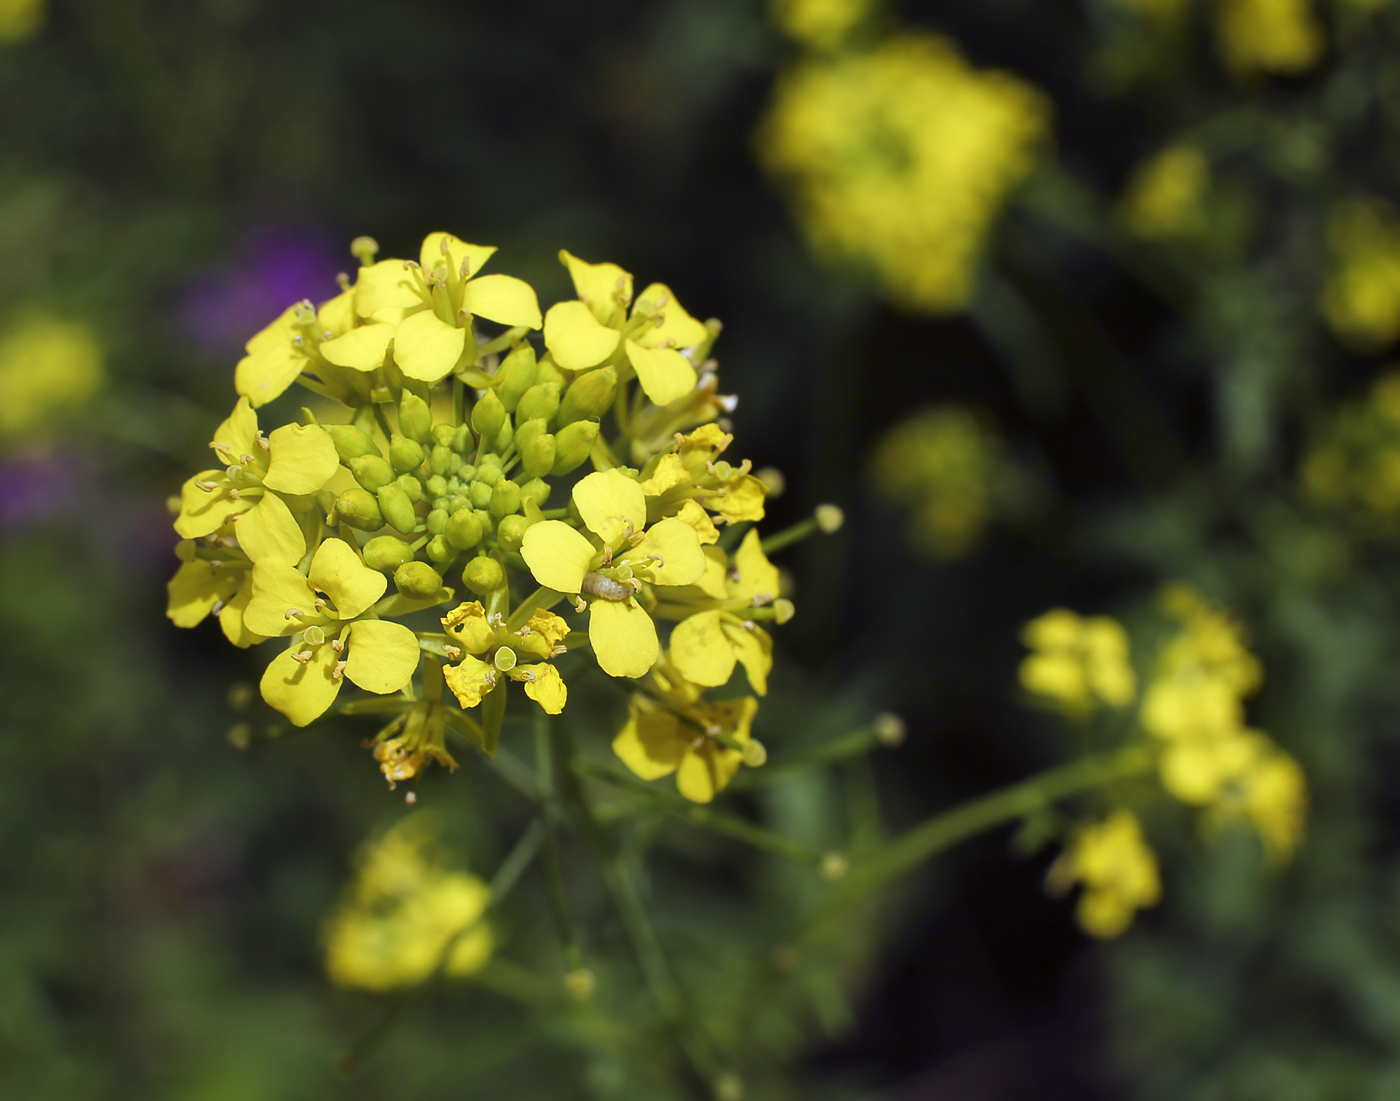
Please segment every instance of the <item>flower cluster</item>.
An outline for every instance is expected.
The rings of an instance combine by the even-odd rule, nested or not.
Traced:
[[[629,272],[560,253],[578,296],[541,312],[533,289],[509,275],[482,273],[495,250],[435,232],[424,241],[418,260],[376,260],[377,244],[362,237],[351,246],[363,265],[328,302],[294,304],[250,342],[234,374],[240,400],[210,441],[214,463],[184,484],[176,523],[182,564],[170,584],[169,618],[188,628],[215,614],[230,641],[241,647],[276,639],[280,648],[260,680],[263,699],[300,727],[328,712],[347,682],[388,699],[345,706],[393,717],[373,741],[374,756],[391,783],[415,778],[430,761],[453,767],[444,739],[451,729],[494,751],[510,681],[549,715],[562,711],[569,695],[556,661],[571,651],[588,647],[604,674],[648,680],[649,733],[666,720],[696,759],[715,763],[705,784],[648,733],[623,759],[642,776],[680,769],[683,793],[710,799],[731,773],[726,753],[743,753],[755,701],[708,703],[701,697],[742,666],[755,693],[765,694],[773,643],[761,624],[794,614],[756,532],[741,529],[764,516],[766,484],[729,456],[731,398],[719,395],[710,348],[720,326],[695,320],[662,283],[635,293]],[[258,412],[296,383],[318,396],[301,422],[262,429]],[[594,470],[560,487],[586,463]]]
[[[1162,789],[1180,803],[1201,811],[1203,824],[1212,830],[1230,821],[1245,821],[1255,829],[1271,859],[1288,859],[1301,838],[1306,805],[1306,783],[1298,763],[1265,734],[1246,726],[1243,700],[1258,688],[1262,674],[1259,662],[1246,648],[1240,626],[1189,588],[1176,584],[1163,591],[1161,604],[1174,630],[1154,661],[1141,691],[1131,663],[1129,637],[1121,625],[1108,617],[1083,618],[1059,608],[1028,624],[1023,638],[1034,651],[1021,666],[1022,687],[1053,706],[1083,718],[1106,707],[1120,713],[1135,706],[1128,736],[1134,753],[1151,766]],[[1104,822],[1078,830],[1050,874],[1050,887],[1062,891],[1075,881],[1086,886],[1078,914],[1081,925],[1094,936],[1115,936],[1127,926],[1134,911],[1155,902],[1159,893],[1156,864],[1133,813],[1122,807]]]
[[[1340,406],[1325,423],[1305,455],[1301,471],[1303,490],[1312,501],[1326,509],[1349,512],[1361,527],[1380,535],[1393,535],[1400,523],[1400,372],[1392,371],[1379,377],[1365,400]]]
[[[1364,198],[1341,203],[1330,212],[1327,225],[1327,242],[1331,260],[1320,303],[1324,318],[1342,341],[1361,351],[1377,351],[1400,339],[1400,217],[1390,205],[1378,199]]]
[[[943,313],[960,311],[972,293],[975,267],[984,239],[1009,190],[1026,175],[1049,136],[1050,104],[1040,91],[1010,74],[972,68],[947,38],[906,31],[878,40],[871,46],[803,57],[780,78],[773,104],[757,136],[759,157],[765,168],[789,190],[800,223],[815,251],[828,260],[857,262],[873,268],[891,299],[905,309]]]
[[[1219,0],[1216,22],[1217,48],[1224,66],[1238,78],[1251,78],[1264,74],[1290,75],[1307,71],[1320,60],[1326,45],[1325,35],[1309,0]]]
[[[1202,224],[1202,202],[1210,186],[1210,165],[1203,151],[1194,145],[1179,144],[1168,147],[1149,158],[1135,170],[1120,201],[1119,214],[1127,229],[1138,237],[1150,240],[1164,240],[1182,237],[1199,230]]]
[[[103,352],[90,331],[79,323],[57,320],[33,309],[16,316],[0,338],[0,441],[33,435],[51,426],[60,411],[81,404],[94,395],[104,379]]]

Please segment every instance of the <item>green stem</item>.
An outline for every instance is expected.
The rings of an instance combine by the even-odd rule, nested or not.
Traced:
[[[820,530],[819,523],[815,516],[798,523],[763,540],[761,546],[765,555],[770,555],[808,538]]]
[[[806,752],[772,759],[758,769],[742,769],[731,782],[731,788],[738,790],[766,785],[797,773],[825,766],[863,755],[886,744],[881,739],[879,726],[872,724]]]
[[[384,435],[386,442],[392,439],[393,434],[382,408],[377,402],[372,407],[376,423]]]
[[[550,906],[564,950],[567,967],[572,971],[582,967],[582,956],[567,908],[557,834],[557,825],[561,815],[558,797],[554,786],[548,715],[539,711],[535,724],[536,780],[543,804],[543,820],[545,831],[545,877]]]

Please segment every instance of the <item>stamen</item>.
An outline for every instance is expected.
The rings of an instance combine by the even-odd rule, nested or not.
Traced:
[[[560,645],[556,645],[552,647],[549,657],[555,657],[560,656],[568,652],[566,646]]]
[[[256,442],[258,446],[265,450],[270,450],[270,444],[262,430],[258,430],[256,438]]]
[[[347,662],[345,661],[337,661],[334,665],[332,671],[332,679],[337,681],[343,678]]]
[[[245,465],[251,464],[255,461],[255,457],[251,454],[245,453],[239,456],[240,462]]]
[[[215,559],[210,561],[210,568],[211,572],[217,572],[224,564],[222,560]]]
[[[284,615],[284,619],[289,620],[293,618],[299,619],[304,617],[305,613],[299,609],[295,608],[288,608]]]
[[[572,598],[575,611],[581,613],[587,610],[587,602],[580,596],[576,596]]]
[[[765,605],[774,599],[771,593],[756,593],[751,597],[752,606],[756,608]]]
[[[337,653],[343,652],[345,648],[345,642],[337,638],[331,642],[332,650]]]
[[[228,491],[227,495],[230,500],[238,500],[240,497],[240,491],[235,487],[231,487]]]
[[[469,258],[464,257],[459,270],[460,279],[467,280],[470,276],[470,262]]]
[[[346,273],[342,272],[337,274],[336,279],[337,285],[344,291],[350,290],[350,280]]]
[[[488,625],[493,627],[499,630],[505,626],[505,618],[500,612],[488,614],[487,619]]]
[[[221,614],[221,613],[226,606],[227,602],[223,600],[217,600],[211,610],[212,614],[217,615]]]
[[[444,646],[444,653],[450,660],[457,661],[462,655],[462,650],[455,646],[449,644]]]
[[[209,481],[204,481],[198,480],[194,482],[195,486],[205,492],[214,492],[218,487],[217,483]]]
[[[315,654],[310,650],[292,655],[294,660],[303,665],[306,665]]]
[[[744,630],[751,633],[757,630],[757,624],[751,620],[744,620],[741,625]]]
[[[654,560],[658,566],[663,567],[665,566],[665,560],[663,556],[655,553],[648,553],[645,557],[646,560]]]
[[[655,307],[658,311],[664,308],[669,302],[669,295],[663,292],[657,299],[655,303]]]

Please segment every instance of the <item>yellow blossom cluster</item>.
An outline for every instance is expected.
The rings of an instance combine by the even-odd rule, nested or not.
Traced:
[[[1371,197],[1350,200],[1338,205],[1328,214],[1327,241],[1330,260],[1321,298],[1321,308],[1325,320],[1342,341],[1360,351],[1376,351],[1394,343],[1400,336],[1400,218],[1389,204]]]
[[[1171,146],[1150,157],[1135,170],[1120,201],[1119,216],[1128,230],[1137,236],[1150,240],[1164,240],[1184,236],[1200,228],[1202,204],[1210,185],[1210,165],[1202,150],[1188,143]]]
[[[0,439],[41,432],[61,409],[76,407],[94,395],[104,378],[103,353],[91,331],[80,323],[57,320],[40,311],[31,310],[18,315],[0,336]]]
[[[628,271],[560,253],[577,295],[542,312],[531,286],[506,274],[482,274],[495,250],[437,232],[425,238],[417,260],[376,260],[377,244],[362,237],[351,246],[362,265],[326,303],[296,303],[250,341],[234,375],[240,401],[209,442],[214,463],[184,483],[176,525],[182,564],[169,585],[169,617],[184,628],[213,615],[236,646],[279,640],[261,681],[262,698],[298,727],[317,720],[335,704],[347,682],[383,700],[351,700],[344,709],[391,716],[371,745],[390,784],[415,779],[429,762],[455,767],[444,740],[453,731],[493,753],[511,681],[548,714],[559,714],[569,697],[557,660],[586,647],[606,675],[664,685],[650,698],[704,761],[743,746],[756,702],[742,705],[743,723],[714,718],[734,705],[702,700],[742,665],[755,693],[765,694],[773,644],[762,623],[786,621],[794,612],[754,530],[736,546],[721,530],[763,519],[767,489],[748,463],[729,460],[731,398],[719,395],[710,348],[720,326],[696,321],[662,283],[636,293]],[[322,413],[264,430],[259,414],[296,383],[320,397]],[[720,767],[706,786],[675,762],[688,797],[711,798],[730,774]],[[622,758],[642,775],[661,775],[646,759],[657,738]]]
[[[1050,103],[1039,90],[1007,72],[979,70],[967,62],[949,39],[927,33],[901,32],[863,48],[802,58],[780,77],[771,107],[757,134],[757,151],[764,168],[789,192],[798,220],[814,250],[826,260],[863,264],[875,272],[892,301],[908,310],[944,313],[962,310],[971,295],[983,242],[1009,191],[1027,174],[1050,135]]]
[[[1032,651],[1021,664],[1020,679],[1023,687],[1036,698],[1073,715],[1083,715],[1102,705],[1121,709],[1134,701],[1136,694],[1136,678],[1130,660],[1128,635],[1120,623],[1110,617],[1100,616],[1084,618],[1067,609],[1053,609],[1024,626],[1022,640]]]
[[[1301,470],[1302,485],[1309,498],[1325,508],[1350,512],[1362,527],[1383,535],[1392,535],[1400,525],[1400,371],[1391,370],[1379,377],[1365,400],[1343,405],[1331,415],[1306,453]]]
[[[852,33],[877,7],[877,0],[775,0],[773,7],[773,19],[782,31],[795,41],[810,49],[822,51],[835,49],[844,44]]]
[[[443,868],[430,853],[439,833],[435,820],[421,812],[405,819],[359,854],[355,878],[324,929],[326,970],[332,981],[341,986],[381,991],[416,985],[438,971],[453,977],[466,977],[479,971],[489,960],[493,945],[492,932],[484,919],[492,892],[477,877]]]
[[[33,36],[42,27],[48,0],[0,0],[0,42],[20,42]]]
[[[1161,897],[1161,884],[1156,856],[1146,842],[1136,815],[1120,808],[1103,820],[1082,826],[1047,872],[1047,885],[1054,894],[1066,894],[1076,882],[1084,886],[1075,909],[1080,927],[1093,936],[1112,939],[1127,930],[1137,910],[1154,905]]]
[[[1225,67],[1238,78],[1249,78],[1265,74],[1291,75],[1309,70],[1319,61],[1326,46],[1325,34],[1309,0],[1217,0],[1216,31],[1218,52]]]

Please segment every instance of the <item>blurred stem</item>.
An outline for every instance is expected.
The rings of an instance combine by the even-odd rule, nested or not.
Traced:
[[[872,750],[886,745],[879,735],[880,726],[871,724],[806,752],[771,759],[758,769],[742,769],[731,782],[730,787],[737,790],[766,785],[795,774],[868,754]]]
[[[535,749],[537,785],[542,802],[542,820],[544,829],[545,875],[550,906],[564,950],[567,967],[572,971],[583,967],[582,958],[577,939],[568,913],[562,873],[556,827],[560,817],[559,803],[553,780],[552,759],[548,716],[540,710],[535,721]]]

